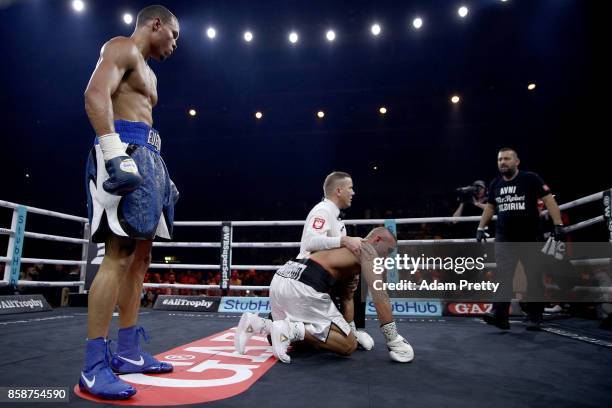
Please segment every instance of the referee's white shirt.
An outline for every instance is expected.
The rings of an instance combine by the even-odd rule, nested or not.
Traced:
[[[339,219],[340,210],[330,199],[325,199],[316,205],[315,205],[308,215],[304,227],[301,239],[300,248],[300,252],[297,258],[300,259],[308,257],[311,252],[328,249],[337,248],[341,246],[340,242],[342,236],[346,236],[346,229],[344,223]]]

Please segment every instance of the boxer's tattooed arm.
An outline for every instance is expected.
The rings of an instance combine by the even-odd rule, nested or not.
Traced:
[[[374,268],[374,259],[379,256],[377,252],[371,244],[363,242],[361,249],[360,259],[361,267],[361,273],[366,282],[380,322],[383,325],[393,321],[392,311],[387,292],[383,289],[375,289],[374,282],[381,279],[381,275],[375,274],[373,270]]]
[[[378,257],[379,255],[371,244],[363,242],[360,256],[361,272],[362,276],[365,280],[371,296],[375,304],[379,302],[387,302],[388,304],[389,298],[387,292],[383,289],[376,290],[373,283],[377,280],[381,280],[382,275],[374,273],[374,259]]]

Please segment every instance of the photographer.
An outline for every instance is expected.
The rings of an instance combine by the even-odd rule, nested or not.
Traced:
[[[460,204],[453,214],[452,217],[481,216],[486,205],[487,201],[487,191],[485,182],[481,180],[476,180],[470,185],[457,188],[455,192],[457,200]],[[473,227],[472,223],[466,222],[461,222],[453,221],[448,224],[448,231],[451,235],[446,238],[466,238],[473,236]]]
[[[453,214],[453,217],[468,216],[481,216],[485,207],[487,199],[485,182],[481,180],[476,180],[469,186],[461,187],[456,189],[458,196],[457,200],[461,202]]]

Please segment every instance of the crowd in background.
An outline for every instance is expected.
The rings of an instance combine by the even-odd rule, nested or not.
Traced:
[[[142,306],[152,306],[158,295],[213,296],[222,296],[220,285],[221,275],[219,271],[203,270],[205,271],[195,270],[151,269],[145,274],[144,283],[161,283],[199,285],[212,285],[216,287],[205,289],[163,288],[147,288],[143,290]],[[80,281],[80,266],[45,265],[40,264],[22,264],[19,280],[24,281],[66,282]],[[52,307],[67,306],[69,294],[78,292],[78,286],[64,287],[44,287],[19,285],[16,290],[21,294],[42,294]],[[258,271],[252,269],[248,270],[231,270],[230,286],[269,286],[275,271]],[[226,295],[233,296],[268,296],[268,290],[230,290]],[[0,262],[0,277],[4,274],[5,264]],[[15,293],[12,289],[8,292],[3,292],[4,295]]]
[[[80,265],[67,266],[59,264],[54,265],[38,263],[36,264],[21,264],[21,268],[18,280],[25,281],[65,282],[80,281]],[[46,299],[50,306],[55,307],[64,306],[68,306],[68,297],[70,293],[78,292],[78,286],[62,287],[32,287],[24,285],[20,285],[16,288],[19,294],[42,294]],[[14,289],[8,287],[1,293],[6,295],[15,293]],[[5,264],[0,262],[0,276],[4,276]]]
[[[153,306],[158,295],[212,296],[221,296],[222,292],[220,286],[221,274],[217,271],[207,271],[176,270],[170,269],[165,271],[151,270],[145,274],[144,283],[174,283],[194,285],[214,285],[214,288],[202,289],[162,288],[149,288],[144,291],[142,306]],[[254,268],[249,270],[231,270],[230,288],[234,286],[269,286],[275,271],[256,271]],[[268,296],[268,290],[229,290],[228,296]]]
[[[142,291],[142,306],[152,307],[159,295],[214,296],[221,296],[220,282],[221,276],[219,270],[162,269],[152,268],[145,276],[144,283],[173,283],[197,285],[214,285],[214,288],[201,289],[169,288],[147,288]],[[413,225],[397,225],[397,232],[401,239],[416,240],[420,239],[471,238],[470,234],[474,228],[473,223],[425,223]],[[81,266],[30,264],[22,264],[19,279],[25,281],[80,281]],[[278,249],[275,258],[271,259],[269,252],[252,248],[234,251],[233,264],[256,264],[279,265],[296,255],[294,249]],[[79,287],[29,287],[23,285],[17,288],[20,294],[42,294],[52,307],[67,306],[69,294],[78,291]],[[268,286],[275,271],[249,270],[231,270],[230,287],[241,286]],[[219,253],[203,253],[197,251],[185,253],[184,259],[176,257],[179,262],[190,263],[215,263]],[[577,271],[575,284],[586,286],[597,285],[598,275],[602,275],[601,271],[594,269]],[[269,231],[251,229],[240,234],[241,241],[264,242],[269,239]],[[226,295],[233,296],[269,296],[266,290],[234,290],[229,291]],[[421,281],[425,276],[428,280],[437,279],[442,282],[445,278],[434,270],[425,273],[417,272],[411,280]],[[348,226],[350,236],[365,236],[371,227],[365,226]],[[279,230],[277,241],[295,241],[294,231]],[[525,280],[519,268],[514,282],[515,288],[524,286]],[[543,278],[546,287],[554,287],[557,283],[552,275],[544,274]],[[486,280],[491,279],[492,271],[484,271],[482,278]],[[0,275],[4,274],[4,263],[0,263]],[[1,294],[10,294],[5,287]],[[391,217],[393,215],[384,213],[379,215]],[[201,259],[199,255],[205,255],[207,259]],[[584,307],[591,306],[584,303]]]

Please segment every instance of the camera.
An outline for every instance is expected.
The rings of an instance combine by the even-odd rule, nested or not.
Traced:
[[[468,186],[466,186],[457,188],[456,191],[458,199],[458,201],[465,203],[470,202],[472,202],[474,198],[475,198],[479,187],[472,185]]]
[[[465,203],[472,202],[473,200],[478,198],[478,193],[480,189],[486,190],[486,185],[484,181],[480,180],[475,180],[471,185],[460,187],[455,190],[459,201]]]

